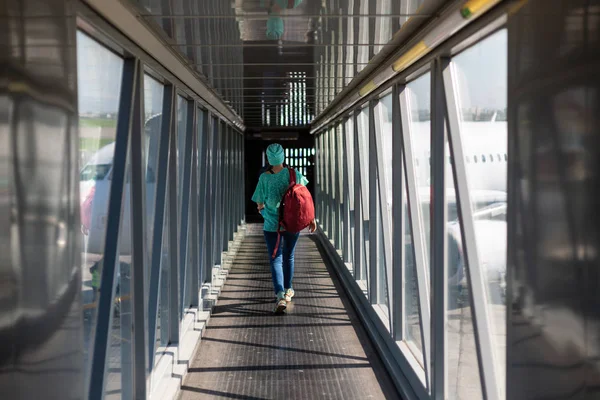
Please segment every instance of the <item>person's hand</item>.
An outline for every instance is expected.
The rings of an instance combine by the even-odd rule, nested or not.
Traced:
[[[309,230],[312,234],[313,233],[316,231],[317,227],[316,221],[314,219],[309,225]]]

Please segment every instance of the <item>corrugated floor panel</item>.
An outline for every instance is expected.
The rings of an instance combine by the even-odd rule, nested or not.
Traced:
[[[252,235],[253,226],[240,249],[200,346],[182,387],[180,399],[205,399],[218,398],[241,399],[370,399],[399,398],[387,373],[371,344],[359,320],[335,277],[330,274],[312,237],[302,235],[297,246],[294,285],[296,295],[286,314],[277,316],[272,314],[275,296],[273,292],[266,248],[262,236]]]

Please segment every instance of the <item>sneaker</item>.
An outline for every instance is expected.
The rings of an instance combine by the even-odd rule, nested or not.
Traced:
[[[276,304],[274,311],[275,314],[280,314],[284,312],[287,307],[287,303],[285,299],[280,299]]]
[[[276,304],[274,309],[274,313],[278,314],[283,312],[286,308],[287,306],[287,302],[285,299],[285,293],[282,291],[277,294],[277,299]]]
[[[295,293],[293,289],[290,288],[285,291],[284,297],[287,302],[291,302],[293,297]]]

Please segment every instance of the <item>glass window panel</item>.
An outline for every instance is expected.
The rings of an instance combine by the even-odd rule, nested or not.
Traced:
[[[110,192],[116,130],[123,64],[122,59],[83,33],[77,31],[78,100],[79,104],[79,137],[80,187],[82,246],[82,294],[84,314],[84,352],[86,369],[91,366],[90,352],[92,347],[96,325],[96,308],[101,282],[109,196]],[[120,357],[120,339],[109,346],[109,363],[115,367],[107,372],[107,382],[119,392],[121,388]],[[120,245],[122,253],[126,254],[131,244],[130,236],[122,236]],[[120,338],[119,322],[118,312],[113,319],[113,335]],[[130,225],[127,221],[125,229],[130,229]]]
[[[350,219],[349,223],[350,229],[350,244],[349,255],[350,257],[349,262],[353,263],[354,251],[354,202],[354,192],[355,188],[354,183],[354,165],[355,161],[354,152],[354,117],[349,117],[346,122],[346,146],[345,150],[347,155],[348,185],[349,191],[348,196],[350,211]]]
[[[183,178],[185,145],[186,136],[187,116],[187,100],[180,96],[177,96],[177,154],[178,188],[177,190],[179,202],[178,210],[181,212],[181,203],[183,191]]]
[[[405,248],[403,254],[403,261],[405,265],[403,295],[404,293],[404,311],[403,315],[404,321],[404,335],[405,341],[410,349],[422,366],[424,366],[423,359],[422,337],[420,311],[419,304],[419,294],[416,267],[414,256],[414,245],[412,237],[407,195],[404,197],[403,212]],[[403,174],[401,184],[407,194],[408,192],[405,175]],[[403,159],[403,171],[406,171],[405,165]]]
[[[447,360],[448,400],[479,399],[483,398],[482,393],[472,315],[472,308],[470,302],[470,291],[466,281],[463,259],[463,250],[461,238],[461,225],[457,215],[454,179],[450,165],[446,163],[447,212],[448,218],[446,227],[448,238],[448,249],[447,253],[448,275],[447,324],[446,328],[447,340]],[[445,154],[449,154],[448,147]]]
[[[469,48],[453,58],[453,69],[458,87],[461,116],[460,132],[465,153],[484,153],[481,157],[483,164],[476,165],[470,164],[467,170],[467,176],[474,215],[474,225],[480,266],[487,284],[486,291],[488,310],[491,322],[498,386],[505,387],[506,315],[505,295],[506,281],[506,239],[507,163],[492,162],[494,153],[507,153],[507,123],[506,119],[507,99],[507,30],[501,30]]]
[[[430,107],[431,75],[428,73],[408,84],[407,87],[409,96],[410,118],[410,132],[412,143],[413,157],[422,161],[419,165],[414,160],[416,167],[416,175],[420,215],[413,216],[418,219],[422,237],[426,244],[425,267],[429,269],[430,239],[430,165],[428,161],[430,158]]]
[[[164,88],[162,84],[145,74],[144,79],[144,109],[145,131],[144,139],[146,164],[146,204],[145,208],[146,212],[147,253],[148,255],[146,265],[146,290],[149,289],[150,268],[151,264],[153,230],[154,226],[155,205],[156,193],[156,181],[158,166],[158,157],[162,112],[163,94]],[[157,324],[156,339],[156,348],[160,343],[161,333],[160,326],[167,326],[164,320],[168,317],[168,313],[160,313],[160,297],[161,291],[159,291],[159,316]]]
[[[360,168],[361,176],[361,201],[363,221],[362,238],[363,248],[362,250],[361,275],[366,286],[369,269],[369,208],[369,146],[368,139],[369,133],[368,112],[368,107],[364,107],[361,111],[358,118],[359,128],[358,136]]]

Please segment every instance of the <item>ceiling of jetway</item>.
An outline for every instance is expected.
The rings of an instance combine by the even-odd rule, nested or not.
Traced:
[[[247,127],[299,127],[308,125],[390,40],[395,32],[412,17],[426,17],[417,12],[424,0],[178,0],[129,0],[136,4],[141,14],[166,41],[186,58],[190,64],[243,119]]]

